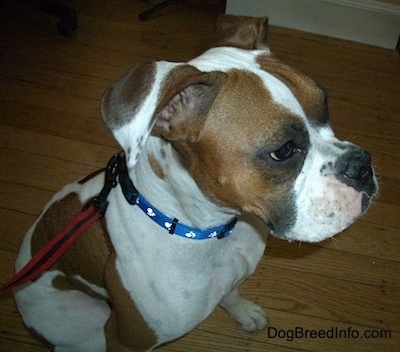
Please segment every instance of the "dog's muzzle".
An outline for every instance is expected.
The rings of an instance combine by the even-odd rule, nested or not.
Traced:
[[[335,164],[335,177],[341,182],[354,189],[359,192],[363,192],[365,195],[365,199],[363,199],[362,210],[363,212],[368,207],[369,199],[377,192],[377,186],[374,177],[374,173],[371,164],[371,156],[369,153],[357,146],[352,146],[348,151],[338,158]]]

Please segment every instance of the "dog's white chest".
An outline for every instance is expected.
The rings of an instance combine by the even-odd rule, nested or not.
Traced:
[[[124,229],[135,228],[134,232],[125,232],[123,228],[114,232],[119,234],[119,238],[112,238],[117,255],[116,266],[124,285],[143,317],[152,329],[158,332],[159,343],[173,339],[191,330],[207,317],[227,294],[253,272],[265,249],[265,238],[249,223],[239,221],[231,235],[221,240],[213,239],[199,241],[173,237],[163,230],[151,224],[139,214],[134,214],[135,224],[123,224]],[[108,226],[119,226],[110,222]],[[109,209],[110,213],[115,209]]]

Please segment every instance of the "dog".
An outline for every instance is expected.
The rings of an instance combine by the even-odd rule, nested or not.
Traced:
[[[121,166],[118,178],[107,198],[108,206],[105,216],[82,234],[59,261],[39,278],[16,289],[14,293],[17,306],[27,327],[45,339],[57,352],[100,351],[150,351],[191,331],[219,305],[248,332],[263,329],[267,326],[267,316],[262,308],[239,295],[238,287],[255,269],[265,250],[267,232],[287,241],[320,242],[344,230],[366,211],[379,189],[369,153],[353,143],[338,140],[331,129],[327,104],[327,91],[313,80],[282,62],[270,52],[267,42],[267,18],[223,16],[217,22],[215,44],[203,54],[186,63],[160,61],[139,63],[114,84],[102,97],[101,110],[105,123],[124,151],[116,156]],[[107,173],[103,171],[65,187],[53,197],[26,235],[16,262],[16,270],[20,269],[91,199],[99,194],[107,179]]]

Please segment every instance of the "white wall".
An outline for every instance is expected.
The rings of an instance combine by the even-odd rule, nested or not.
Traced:
[[[395,49],[400,35],[400,6],[380,1],[370,0],[227,0],[226,13],[230,14],[252,16],[268,16],[270,24],[338,38],[345,39],[387,48]]]

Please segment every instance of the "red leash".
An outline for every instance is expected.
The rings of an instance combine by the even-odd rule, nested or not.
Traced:
[[[8,292],[25,283],[36,279],[43,273],[49,269],[67,250],[73,243],[81,233],[102,217],[102,215],[97,210],[93,203],[92,205],[85,210],[81,210],[73,219],[70,224],[48,242],[40,251],[36,253],[26,265],[0,289],[1,292]]]
[[[7,282],[0,288],[0,292],[8,292],[30,281],[37,279],[46,271],[63,255],[79,236],[95,222],[104,216],[108,204],[107,197],[112,188],[117,184],[116,178],[119,172],[118,167],[123,154],[115,154],[108,164],[105,174],[105,183],[103,188],[98,196],[91,199],[88,204],[79,211],[68,225],[34,255],[28,263]]]

